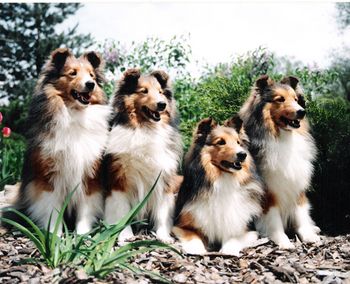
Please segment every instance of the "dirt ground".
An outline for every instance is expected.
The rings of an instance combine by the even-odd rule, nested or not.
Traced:
[[[140,255],[132,261],[133,264],[144,269],[151,270],[159,273],[173,283],[279,283],[283,282],[296,283],[350,283],[350,235],[331,237],[322,236],[322,245],[308,245],[300,243],[297,238],[294,242],[297,249],[290,251],[281,250],[266,239],[259,240],[255,247],[245,249],[240,257],[227,256],[213,253],[205,256],[187,256],[181,257],[170,251],[160,250]],[[10,232],[0,227],[0,283],[138,283],[153,283],[150,279],[144,276],[134,275],[127,271],[117,270],[104,279],[97,279],[87,276],[84,271],[67,266],[51,269],[43,265],[25,264],[20,262],[29,257],[38,257],[38,253],[30,241],[17,232]],[[7,188],[7,192],[0,192],[0,207],[7,205],[11,198],[9,193],[11,189]],[[140,235],[137,239],[153,238],[148,235]],[[179,243],[175,243],[175,247],[179,247]]]

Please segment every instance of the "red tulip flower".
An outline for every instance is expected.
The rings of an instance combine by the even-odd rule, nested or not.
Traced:
[[[4,127],[2,130],[3,137],[7,138],[8,137],[11,135],[11,129],[8,127]]]

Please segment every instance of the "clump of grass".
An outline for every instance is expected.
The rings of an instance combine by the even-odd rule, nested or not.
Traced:
[[[125,227],[136,223],[134,218],[146,203],[153,191],[159,179],[160,173],[146,197],[115,225],[108,225],[102,222],[99,227],[97,227],[85,235],[78,235],[74,232],[69,232],[66,225],[63,220],[64,213],[75,190],[70,193],[66,199],[61,209],[58,213],[53,232],[49,232],[51,217],[46,229],[39,228],[32,220],[22,213],[12,208],[4,209],[15,213],[29,225],[26,227],[8,218],[0,217],[0,220],[9,224],[29,238],[35,245],[40,255],[40,259],[29,258],[24,261],[29,262],[43,262],[52,269],[61,265],[73,265],[77,268],[83,268],[86,272],[89,275],[101,278],[116,270],[116,268],[129,270],[136,274],[142,274],[162,282],[169,282],[167,279],[156,273],[138,268],[130,263],[130,259],[140,254],[157,249],[169,249],[180,255],[178,251],[172,247],[157,240],[144,240],[132,242],[120,247],[114,247],[120,233]],[[60,224],[63,224],[64,230],[63,238],[57,235]]]

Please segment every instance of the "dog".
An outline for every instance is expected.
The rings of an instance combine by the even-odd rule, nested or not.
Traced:
[[[153,225],[158,239],[167,242],[173,241],[170,235],[175,201],[174,194],[177,188],[178,180],[177,171],[182,157],[182,143],[180,134],[177,127],[178,120],[175,100],[172,94],[169,77],[164,71],[154,71],[146,75],[141,73],[139,69],[127,69],[118,84],[112,103],[115,114],[112,120],[112,126],[106,152],[108,178],[107,193],[105,204],[105,221],[109,224],[114,224],[130,211],[129,210],[145,197],[155,182],[160,173],[160,177],[151,196],[146,205],[139,214],[138,219],[141,220],[148,217]],[[118,241],[122,243],[135,236],[130,225],[119,234]]]
[[[258,238],[257,233],[253,231],[248,231],[248,226],[251,221],[262,213],[261,200],[264,192],[262,183],[256,171],[254,162],[247,148],[249,142],[242,125],[242,120],[236,115],[222,125],[217,124],[213,119],[209,118],[200,121],[195,131],[193,141],[184,163],[184,179],[180,188],[176,204],[175,225],[172,231],[179,240],[185,252],[191,254],[205,254],[212,244],[220,244],[222,253],[239,256],[240,250],[248,246]]]
[[[314,140],[310,133],[306,115],[304,95],[297,78],[291,76],[283,78],[279,83],[275,82],[265,74],[257,80],[250,96],[239,112],[250,140],[250,150],[256,161],[258,169],[267,187],[264,209],[262,217],[256,225],[262,234],[267,236],[281,248],[290,249],[294,247],[284,231],[291,226],[298,234],[303,242],[317,242],[321,240],[318,234],[320,229],[316,227],[309,214],[310,205],[306,196],[306,192],[310,185],[313,169],[313,164],[317,152]]]
[[[103,60],[96,52],[87,52],[77,59],[68,48],[60,48],[53,51],[42,71],[35,90],[30,107],[27,122],[28,127],[26,135],[28,145],[25,155],[20,192],[14,208],[25,212],[43,228],[47,228],[50,222],[49,232],[53,232],[59,211],[68,195],[75,190],[69,203],[67,211],[69,220],[75,219],[75,226],[78,234],[84,234],[90,231],[94,222],[98,216],[103,216],[103,190],[99,178],[99,170],[103,152],[106,145],[108,134],[108,122],[111,109],[101,87],[103,80]],[[62,234],[62,223],[58,229],[58,234]]]

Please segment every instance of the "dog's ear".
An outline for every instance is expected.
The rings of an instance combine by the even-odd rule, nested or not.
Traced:
[[[51,61],[56,70],[58,71],[62,70],[63,66],[64,66],[66,61],[68,57],[73,56],[73,55],[69,49],[67,48],[58,48],[51,53]]]
[[[124,72],[122,77],[120,81],[119,82],[118,94],[129,94],[133,93],[136,89],[138,84],[138,81],[141,76],[141,72],[140,69],[136,68],[130,68]]]
[[[288,77],[284,77],[280,82],[280,83],[289,85],[290,86],[295,90],[297,89],[299,81],[299,79],[293,76],[286,76]]]
[[[274,84],[274,81],[267,75],[262,75],[257,79],[255,83],[255,87],[262,92],[264,91]]]
[[[93,68],[96,69],[103,67],[104,62],[102,56],[98,53],[94,51],[91,51],[86,53],[82,56],[85,58],[89,61]]]
[[[236,114],[231,118],[227,120],[224,122],[224,126],[234,128],[237,132],[238,134],[241,131],[243,123],[242,119],[240,118],[238,114]]]
[[[155,77],[163,89],[167,88],[169,84],[169,75],[165,72],[161,70],[152,71],[150,75]]]
[[[306,102],[303,93],[302,89],[299,84],[299,79],[293,76],[286,76],[288,77],[284,77],[280,82],[282,84],[286,84],[290,86],[296,91],[298,99],[298,104],[304,108],[306,107]]]
[[[207,118],[203,119],[198,123],[195,134],[195,138],[194,140],[196,144],[204,145],[206,141],[207,136],[209,135],[213,128],[214,129],[217,125],[217,123],[211,118]]]
[[[298,100],[298,104],[305,109],[306,107],[306,101],[304,95],[303,95],[299,93],[297,94]]]

